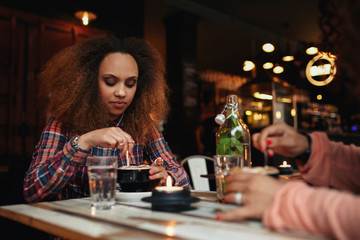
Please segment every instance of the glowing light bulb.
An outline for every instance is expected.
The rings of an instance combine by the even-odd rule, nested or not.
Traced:
[[[88,25],[90,21],[95,20],[97,18],[96,14],[93,13],[88,11],[76,11],[78,12],[74,12],[76,13],[74,14],[76,18],[80,19],[82,21],[83,25]]]
[[[316,47],[310,47],[306,49],[306,53],[309,55],[313,55],[318,53],[318,48]]]
[[[275,74],[279,74],[283,72],[284,70],[285,69],[281,66],[276,66],[273,70],[273,71]]]
[[[263,51],[264,51],[268,53],[273,52],[275,49],[274,45],[270,43],[265,43],[262,47]]]
[[[254,69],[255,68],[255,64],[251,61],[247,60],[245,62],[244,60],[243,69],[245,71],[250,71]]]
[[[265,69],[269,69],[273,68],[274,64],[270,62],[267,62],[263,64],[263,68]]]
[[[87,12],[84,12],[82,19],[82,21],[84,25],[88,25],[89,21],[89,17]]]
[[[281,59],[284,60],[282,61],[289,62],[294,60],[294,56],[288,55],[289,56],[285,56]]]

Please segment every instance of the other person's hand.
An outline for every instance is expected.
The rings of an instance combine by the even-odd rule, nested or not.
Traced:
[[[228,176],[225,178],[226,184],[224,202],[231,203],[240,204],[239,207],[231,211],[219,213],[216,217],[217,220],[225,220],[230,221],[230,220],[253,219],[261,219],[265,211],[270,205],[276,193],[284,183],[281,181],[269,176],[251,173],[240,173]],[[239,203],[235,196],[240,193],[241,199]]]
[[[271,156],[275,153],[288,157],[295,157],[305,152],[308,147],[308,140],[304,135],[297,132],[296,129],[282,122],[277,122],[265,128],[259,133],[253,134],[252,138],[253,142],[253,146],[263,152],[267,147]]]

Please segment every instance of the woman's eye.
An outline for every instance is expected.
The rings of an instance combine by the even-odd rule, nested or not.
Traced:
[[[135,83],[127,83],[126,86],[130,88],[134,87],[135,85]]]
[[[126,84],[127,87],[130,88],[134,87],[135,86],[137,81],[135,80],[130,80],[132,81],[127,81]]]
[[[104,79],[105,84],[109,86],[114,86],[115,85],[115,81],[112,79]]]

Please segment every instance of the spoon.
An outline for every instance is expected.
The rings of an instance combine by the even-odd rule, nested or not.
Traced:
[[[267,167],[268,167],[269,162],[268,157],[268,147],[266,147],[264,151],[264,166]]]

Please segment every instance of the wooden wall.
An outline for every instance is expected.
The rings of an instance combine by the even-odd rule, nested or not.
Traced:
[[[0,7],[0,120],[0,156],[21,156],[30,157],[38,140],[45,122],[44,113],[38,107],[37,97],[38,93],[38,84],[37,75],[46,61],[57,52],[64,48],[91,36],[108,34],[105,30],[101,30],[85,27],[34,15],[6,8]]]

